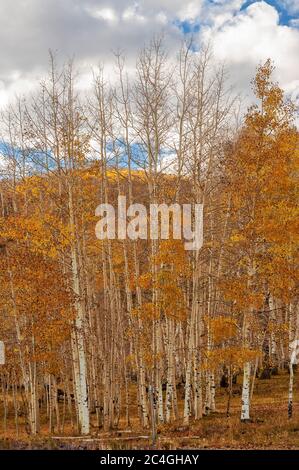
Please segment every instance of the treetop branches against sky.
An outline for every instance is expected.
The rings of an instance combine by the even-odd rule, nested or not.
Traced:
[[[253,76],[256,65],[264,61],[269,57],[279,65],[276,77],[285,91],[293,97],[299,94],[298,62],[299,52],[299,0],[270,0],[264,1],[220,0],[144,0],[137,1],[127,0],[41,0],[1,0],[0,5],[1,28],[0,33],[0,107],[4,106],[17,94],[28,93],[48,68],[48,48],[58,52],[61,58],[75,57],[82,75],[81,84],[84,89],[89,86],[92,67],[104,62],[107,69],[113,66],[113,51],[121,49],[127,58],[128,64],[134,65],[138,49],[156,33],[163,31],[168,50],[175,51],[178,43],[186,36],[192,34],[196,45],[205,40],[213,44],[214,60],[226,62],[233,86],[245,96],[250,94],[249,78]]]

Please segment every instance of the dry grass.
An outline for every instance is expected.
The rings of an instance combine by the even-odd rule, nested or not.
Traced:
[[[217,411],[198,421],[192,421],[189,427],[183,427],[181,423],[159,426],[156,447],[162,449],[291,449],[299,449],[299,412],[298,373],[296,379],[294,413],[292,420],[287,419],[287,403],[288,375],[284,373],[267,380],[257,380],[251,411],[252,422],[244,424],[240,422],[240,396],[233,396],[231,403],[231,417],[226,417],[226,408],[227,396],[225,390],[219,389],[217,395]],[[87,448],[94,449],[151,449],[151,440],[144,437],[150,433],[141,429],[136,416],[133,417],[130,430],[126,430],[122,420],[118,429],[109,433],[105,433],[94,426],[91,437],[87,439],[76,438],[70,423],[66,422],[64,433],[64,438],[59,439],[57,435],[49,438],[46,417],[42,416],[41,434],[33,439],[25,433],[24,424],[20,419],[20,431],[17,439],[13,415],[11,412],[8,417],[6,433],[0,427],[0,448],[64,448],[79,449]],[[131,400],[132,410],[137,408],[134,404],[135,392],[132,388],[131,393]],[[181,399],[180,408],[183,404]]]

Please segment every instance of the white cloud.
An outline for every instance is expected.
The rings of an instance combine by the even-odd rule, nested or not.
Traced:
[[[287,9],[290,14],[298,14],[299,12],[299,4],[298,0],[281,0],[281,2],[280,3]]]
[[[138,50],[155,34],[163,30],[167,46],[173,55],[182,38],[182,32],[176,25],[177,20],[200,23],[199,39],[210,39],[214,46],[215,61],[226,61],[233,81],[239,91],[248,93],[250,81],[258,64],[270,57],[274,60],[277,66],[277,77],[282,85],[292,94],[296,88],[298,77],[299,38],[298,19],[294,17],[287,26],[280,25],[278,12],[274,7],[262,1],[253,2],[246,10],[240,10],[246,0],[152,0],[62,0],[0,0],[1,27],[0,32],[0,106],[13,97],[15,93],[21,93],[31,90],[36,78],[44,74],[48,66],[47,49],[57,50],[62,59],[74,56],[83,73],[80,84],[82,89],[89,80],[91,67],[101,62],[106,64],[109,72],[113,69],[113,55],[111,51],[121,48],[128,58],[128,64],[134,64]],[[282,0],[281,3],[293,13],[299,10],[299,0]]]
[[[147,19],[143,15],[139,13],[139,8],[138,3],[135,3],[134,6],[131,6],[125,9],[122,16],[124,20],[131,21],[136,21],[143,22]]]
[[[202,7],[202,2],[198,0],[194,0],[196,1],[182,2],[184,6],[180,8],[177,15],[180,20],[183,21],[192,21],[198,17],[199,17]]]
[[[272,59],[277,67],[276,76],[283,88],[290,88],[290,83],[294,83],[298,77],[299,37],[299,33],[297,29],[279,24],[279,16],[277,10],[266,2],[260,1],[252,4],[246,9],[235,14],[231,14],[230,18],[220,25],[217,21],[211,26],[207,26],[202,33],[202,39],[212,41],[216,61],[225,61],[231,73],[233,82],[240,91],[248,90],[249,79],[254,75],[256,66],[268,58]]]
[[[112,23],[116,23],[118,21],[118,17],[114,9],[105,7],[107,8],[96,9],[92,8],[87,8],[87,12],[92,16],[95,18],[100,18]]]
[[[290,20],[290,26],[297,28],[299,28],[299,19],[294,19]]]
[[[160,23],[164,25],[166,25],[168,20],[167,17],[167,15],[162,11],[160,12],[156,15],[156,20]]]
[[[222,26],[225,22],[229,21],[240,9],[245,2],[245,0],[218,0],[211,3],[211,2],[207,0],[204,5],[204,8],[202,9],[201,20],[204,24],[218,28]]]

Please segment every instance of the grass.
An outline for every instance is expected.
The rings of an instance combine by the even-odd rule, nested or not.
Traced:
[[[288,420],[287,414],[288,374],[284,372],[267,380],[256,380],[256,387],[251,406],[251,423],[240,423],[240,396],[234,396],[231,401],[231,417],[226,417],[226,409],[227,395],[224,389],[218,389],[216,399],[217,411],[198,421],[191,421],[188,427],[182,425],[181,421],[158,427],[158,437],[155,448],[162,449],[294,449],[299,449],[299,396],[297,388],[298,374],[295,379],[295,388],[293,418]],[[133,416],[130,430],[124,429],[124,422],[120,422],[119,429],[106,433],[93,427],[92,434],[89,438],[83,439],[75,436],[69,422],[65,427],[64,437],[56,436],[49,436],[45,416],[43,417],[40,436],[33,438],[27,435],[21,425],[18,439],[16,436],[12,412],[8,417],[6,432],[0,431],[0,449],[40,448],[57,449],[152,449],[151,439],[145,437],[150,435],[150,430],[144,430],[140,428],[137,417]],[[136,409],[134,402],[135,390],[130,392],[132,409]],[[180,402],[180,410],[183,404],[182,398]]]

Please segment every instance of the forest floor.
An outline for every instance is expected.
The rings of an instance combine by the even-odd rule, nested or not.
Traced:
[[[226,417],[227,395],[225,389],[218,388],[216,398],[217,411],[198,421],[191,421],[189,427],[183,426],[181,422],[158,426],[158,436],[155,448],[167,450],[180,449],[299,449],[299,389],[298,385],[299,373],[295,377],[295,387],[293,417],[288,419],[287,414],[288,374],[284,372],[265,380],[256,379],[255,391],[251,407],[251,423],[240,423],[240,409],[241,399],[240,395],[235,393],[231,401],[231,417]],[[142,449],[153,449],[149,430],[144,430],[139,427],[137,416],[131,420],[131,429],[124,429],[124,423],[120,421],[118,430],[107,433],[94,427],[91,436],[83,439],[76,435],[68,422],[65,423],[63,435],[58,433],[49,436],[46,416],[41,416],[41,431],[38,437],[32,438],[26,434],[25,427],[20,418],[18,437],[16,433],[14,415],[12,411],[7,416],[5,429],[3,423],[3,413],[1,409],[0,418],[0,449],[103,449],[107,450]],[[133,389],[131,393],[132,407],[135,394]],[[240,390],[240,386],[236,385],[235,392]],[[183,405],[182,398],[180,404],[181,410]]]

